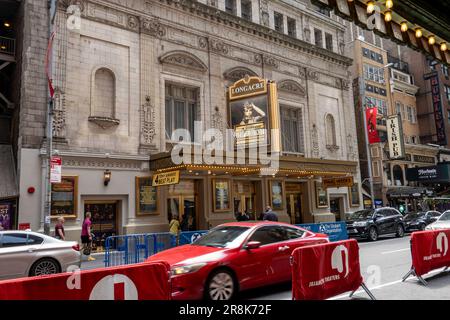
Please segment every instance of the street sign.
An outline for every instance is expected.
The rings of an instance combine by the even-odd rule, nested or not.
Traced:
[[[348,176],[350,177],[329,178],[323,178],[322,181],[322,187],[325,189],[332,188],[347,187],[351,187],[354,185],[354,181],[353,176]]]
[[[62,165],[62,161],[61,157],[52,157],[51,160],[51,173],[50,182],[53,183],[61,183]]]
[[[152,186],[154,187],[167,185],[171,185],[178,184],[179,182],[180,171],[173,171],[169,172],[156,174],[153,177]]]

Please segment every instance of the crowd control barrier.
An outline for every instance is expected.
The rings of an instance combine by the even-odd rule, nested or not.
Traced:
[[[171,300],[170,266],[166,263],[162,262],[156,262],[154,263],[146,263],[127,266],[103,269],[98,269],[86,271],[78,271],[48,276],[44,276],[11,280],[0,282],[0,300]]]
[[[293,251],[291,258],[293,275],[292,280],[292,286],[293,300],[323,300],[347,292],[351,292],[350,296],[351,298],[359,287],[362,287],[372,300],[376,299],[364,283],[360,270],[359,255],[359,247],[357,241],[353,239],[344,241],[337,242],[304,247],[299,248]]]
[[[296,225],[298,226],[312,232],[316,233],[320,233],[327,234],[331,242],[346,240],[349,238],[347,230],[347,226],[345,222],[329,222],[331,223],[310,224],[306,224]]]
[[[195,231],[193,232],[182,232],[177,236],[170,233],[135,234],[130,235],[114,236],[108,237],[105,242],[105,267],[134,264],[143,262],[150,256],[162,251],[181,245],[190,244],[209,231]]]
[[[422,276],[435,269],[444,268],[443,273],[450,267],[450,253],[449,249],[450,229],[445,230],[416,232],[412,233],[410,242],[411,246],[412,262],[411,270],[403,277],[402,282],[406,281],[411,275],[416,276],[422,284],[427,285],[427,283]]]

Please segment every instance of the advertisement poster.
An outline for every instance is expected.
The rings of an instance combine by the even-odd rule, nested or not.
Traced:
[[[156,214],[158,213],[157,192],[157,187],[152,186],[153,181],[152,177],[136,177],[136,195],[137,193],[136,201],[136,205],[137,215],[143,215]]]
[[[230,182],[226,180],[214,180],[213,182],[214,194],[214,211],[217,212],[227,211],[231,210],[230,207]]]
[[[366,111],[367,127],[369,140],[369,144],[379,143],[381,141],[377,131],[377,112],[378,112],[377,108],[367,108]]]
[[[283,208],[283,185],[281,181],[270,181],[271,199],[271,203],[273,211],[274,210],[282,210]]]
[[[322,187],[321,183],[316,182],[316,203],[318,208],[327,208],[328,206],[328,195],[327,190]]]
[[[11,205],[9,204],[0,204],[0,231],[11,230],[12,225],[11,224],[11,213],[12,215]]]
[[[61,182],[59,183],[52,184],[51,207],[51,215],[55,216],[76,217],[77,213],[77,177],[62,177]]]

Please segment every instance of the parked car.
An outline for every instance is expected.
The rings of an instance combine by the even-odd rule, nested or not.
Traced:
[[[62,241],[42,234],[28,231],[0,231],[0,280],[24,277],[45,275],[66,272],[69,266],[80,266],[81,262],[81,257],[79,245],[77,242]]]
[[[426,230],[433,230],[450,229],[450,209],[449,211],[445,211],[439,218],[437,221],[431,224],[426,227]]]
[[[388,207],[383,208],[369,209],[358,211],[348,215],[346,221],[348,234],[350,237],[365,238],[375,242],[381,235],[392,235],[394,234],[398,237],[403,237],[405,232],[405,226],[403,220],[403,216],[397,209]]]
[[[418,230],[422,231],[425,230],[426,226],[436,221],[436,220],[443,214],[437,211],[427,211],[425,212],[411,213],[407,214],[404,218],[405,227],[407,232]]]
[[[172,275],[172,298],[178,300],[195,300],[205,298],[211,300],[228,300],[234,297],[240,291],[281,282],[287,282],[291,280],[291,274],[290,257],[294,249],[303,246],[329,242],[327,235],[314,233],[292,225],[275,222],[237,222],[220,225],[190,245],[173,248],[159,253],[150,257],[147,261],[165,261],[170,263]]]

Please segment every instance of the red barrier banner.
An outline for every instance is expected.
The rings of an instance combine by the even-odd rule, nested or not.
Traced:
[[[72,273],[67,273],[55,275],[11,280],[0,282],[0,300],[171,300],[171,294],[170,276],[169,272],[170,268],[169,264],[157,262],[158,263],[145,263],[135,265],[85,271],[76,271]]]
[[[355,292],[363,283],[363,279],[360,272],[359,255],[359,249],[357,241],[354,239],[344,241],[299,248],[292,253],[293,261],[293,285],[292,287],[294,300],[322,300],[350,291]]]
[[[417,276],[421,276],[433,270],[445,267],[450,267],[450,252],[449,247],[450,233],[450,229],[445,230],[416,232],[414,232],[411,237],[411,245],[413,268]]]

